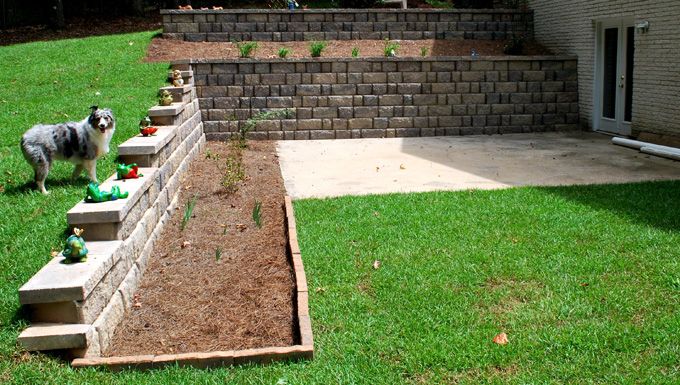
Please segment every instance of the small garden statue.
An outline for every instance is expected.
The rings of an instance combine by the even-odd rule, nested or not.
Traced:
[[[297,0],[287,0],[288,8],[290,10],[295,10],[300,5],[295,1]]]
[[[174,87],[181,87],[184,85],[184,81],[182,77],[182,74],[180,70],[173,70],[172,73],[172,83]]]
[[[147,127],[140,127],[140,134],[145,137],[154,135],[157,132],[158,128],[149,126]]]
[[[172,94],[167,90],[163,90],[159,95],[159,105],[164,106],[168,106],[172,104],[173,100]]]
[[[110,192],[105,191],[101,191],[98,184],[94,182],[90,182],[88,185],[87,190],[85,201],[91,203],[97,203],[109,201],[113,201],[119,199],[124,199],[128,197],[128,192],[121,192],[119,186],[113,186]]]
[[[117,173],[117,177],[120,181],[120,179],[135,179],[144,175],[138,172],[138,167],[136,163],[132,163],[128,165],[126,165],[123,163],[118,164],[116,169]]]
[[[87,259],[88,250],[85,246],[85,242],[81,236],[84,230],[78,228],[74,228],[73,231],[74,234],[68,237],[65,244],[62,254],[65,258],[64,263],[70,264],[71,263],[85,262]]]
[[[151,120],[148,115],[145,118],[141,120],[139,124],[140,128],[140,132],[142,136],[149,136],[154,134],[157,130],[157,128],[151,126]]]

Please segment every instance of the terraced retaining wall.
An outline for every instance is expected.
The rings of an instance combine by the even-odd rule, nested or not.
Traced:
[[[576,57],[545,56],[541,57],[489,57],[474,60],[468,57],[331,59],[205,60],[181,64],[193,70],[206,136],[210,139],[224,139],[236,132],[252,117],[265,110],[290,109],[290,118],[259,121],[249,136],[256,139],[316,139],[483,134],[572,130],[579,129]]]
[[[143,175],[140,179],[118,180],[114,174],[102,184],[102,189],[107,191],[116,186],[130,194],[127,198],[103,203],[88,203],[81,201],[67,213],[68,226],[86,229],[83,235],[89,250],[87,262],[66,265],[62,256],[55,257],[18,290],[20,302],[27,308],[31,325],[20,334],[18,341],[27,350],[64,350],[77,357],[97,357],[107,348],[111,338],[126,309],[134,304],[133,295],[144,271],[156,240],[177,204],[177,196],[181,176],[187,169],[190,161],[203,147],[205,139],[191,73],[187,70],[183,74],[187,87],[164,87],[173,93],[174,104],[164,107],[154,106],[147,112],[159,130],[154,136],[146,137],[135,136],[119,146],[120,159],[126,163],[137,162]]]
[[[192,41],[210,41],[217,42],[254,40],[259,41],[355,40],[360,39],[398,39],[409,40],[432,39],[505,39],[515,36],[528,36],[532,34],[533,15],[531,11],[510,10],[440,9],[336,9],[314,10],[247,10],[162,10],[164,37]]]

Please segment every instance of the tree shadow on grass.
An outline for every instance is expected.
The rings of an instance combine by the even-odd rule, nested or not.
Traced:
[[[659,229],[675,232],[680,232],[680,181],[658,181],[649,182],[618,184],[547,187],[538,187],[539,190],[591,207],[596,210],[607,210],[635,222],[649,225]]]

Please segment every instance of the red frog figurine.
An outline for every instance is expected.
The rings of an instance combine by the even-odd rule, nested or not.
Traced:
[[[158,129],[155,127],[154,127],[148,126],[150,127],[146,127],[140,128],[140,132],[142,136],[146,137],[155,134]]]
[[[122,163],[117,165],[117,177],[120,181],[120,179],[135,179],[143,176],[143,174],[139,173],[137,164],[133,163],[128,165]]]
[[[159,129],[156,127],[152,127],[151,124],[151,120],[147,115],[145,118],[140,121],[140,131],[141,135],[145,137],[153,135]]]

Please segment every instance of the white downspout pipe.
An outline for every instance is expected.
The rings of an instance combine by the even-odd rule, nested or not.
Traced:
[[[612,143],[614,144],[639,150],[644,153],[651,155],[663,157],[675,160],[680,160],[680,149],[674,147],[658,145],[650,143],[629,139],[617,137],[612,138]]]

